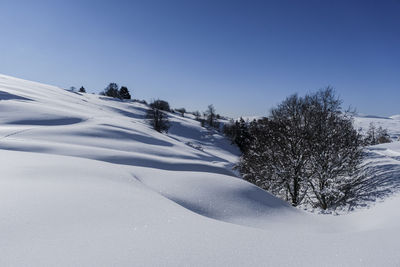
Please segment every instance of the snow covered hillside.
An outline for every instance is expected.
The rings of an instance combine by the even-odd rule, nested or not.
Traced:
[[[383,117],[367,115],[359,115],[354,118],[355,127],[365,133],[369,129],[371,122],[376,128],[381,127],[387,129],[389,134],[393,140],[397,140],[400,136],[400,115],[395,115],[388,117]]]
[[[0,75],[0,266],[253,266],[400,266],[400,234],[400,198],[397,194],[371,208],[340,216],[309,214],[294,208],[264,191],[236,177],[232,167],[240,153],[221,135],[201,127],[197,121],[171,114],[170,119],[172,125],[168,134],[161,134],[151,129],[144,119],[147,106],[133,102],[125,102],[97,95],[70,92],[56,87]],[[400,142],[370,147],[371,158],[385,183],[382,188],[395,191],[393,186],[400,183]]]

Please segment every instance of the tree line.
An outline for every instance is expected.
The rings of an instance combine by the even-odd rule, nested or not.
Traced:
[[[122,99],[131,99],[131,95],[127,87],[125,86],[123,86],[119,87],[118,84],[114,83],[110,83],[104,90],[99,93],[101,95],[115,98]],[[78,91],[78,92],[82,93],[86,93],[86,89],[82,86],[81,86]],[[76,90],[77,89],[73,86],[72,85],[69,89],[70,91],[75,92]]]
[[[161,132],[168,132],[170,126],[170,122],[167,113],[169,112],[182,114],[181,115],[183,118],[187,112],[185,108],[181,108],[171,109],[168,102],[164,100],[157,99],[152,101],[148,106],[149,108],[146,114],[146,118],[148,119],[149,123],[156,131]],[[222,117],[218,114],[217,114],[213,105],[209,105],[207,109],[202,116],[199,111],[191,112],[195,117],[201,124],[203,126],[207,125],[215,128],[219,128],[219,124],[218,119]],[[123,86],[119,87],[117,83],[109,83],[109,85],[102,91],[98,94],[105,96],[121,99],[131,99],[132,97],[127,87]],[[82,86],[79,90],[80,93],[86,93],[86,89]],[[69,90],[74,92],[77,89],[72,85]],[[138,101],[140,102],[147,105],[147,101]]]

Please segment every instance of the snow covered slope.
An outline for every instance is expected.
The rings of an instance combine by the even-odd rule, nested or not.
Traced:
[[[359,115],[354,118],[355,127],[365,133],[369,129],[371,122],[376,128],[381,127],[388,130],[389,135],[391,136],[393,140],[397,140],[400,136],[400,115],[395,115],[388,117],[384,117],[365,115]]]
[[[239,151],[218,133],[207,130],[191,119],[170,115],[172,126],[168,134],[160,134],[151,129],[143,120],[147,107],[138,103],[121,101],[95,95],[69,92],[59,88],[0,75],[0,152],[1,164],[0,187],[0,266],[134,266],[138,265],[173,266],[236,266],[253,265],[356,266],[399,266],[400,242],[399,211],[400,197],[395,197],[370,209],[343,216],[330,216],[312,215],[293,208],[266,192],[236,177],[231,168],[237,159]],[[390,144],[393,153],[400,153],[400,147]],[[385,155],[388,160],[397,160],[395,155]],[[380,153],[387,153],[388,148],[380,148]]]

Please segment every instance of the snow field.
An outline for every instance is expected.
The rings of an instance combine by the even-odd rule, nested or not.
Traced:
[[[400,197],[395,195],[371,208],[340,216],[310,214],[292,207],[262,190],[238,178],[231,169],[239,154],[238,150],[219,134],[203,128],[193,119],[170,114],[171,128],[169,134],[160,134],[151,129],[144,120],[147,106],[133,102],[125,102],[95,95],[74,93],[51,86],[0,75],[0,152],[1,164],[0,187],[0,266],[251,266],[400,266],[400,237],[399,212]],[[391,177],[394,184],[399,178],[398,173],[400,150],[399,142],[369,148],[373,156],[371,160]],[[400,123],[390,127],[395,132]]]

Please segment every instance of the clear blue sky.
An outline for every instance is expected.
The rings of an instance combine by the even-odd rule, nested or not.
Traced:
[[[129,87],[135,98],[144,99],[160,98],[169,101],[173,107],[185,107],[189,110],[205,110],[208,104],[213,103],[219,113],[232,116],[249,115],[266,115],[271,107],[283,100],[287,95],[297,92],[301,94],[330,85],[334,87],[347,104],[356,107],[359,112],[377,115],[400,114],[400,0],[367,1],[325,1],[321,0],[311,1],[217,1],[191,0],[179,1],[170,0],[150,1],[28,1],[0,1],[0,73],[65,87],[85,85],[89,92],[100,92],[110,81]]]

